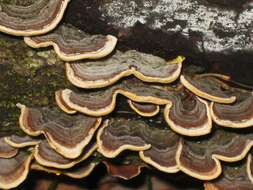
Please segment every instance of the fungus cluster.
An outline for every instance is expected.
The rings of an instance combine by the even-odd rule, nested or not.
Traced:
[[[19,126],[26,135],[22,136],[11,135],[0,138],[0,188],[9,189],[17,186],[25,180],[29,170],[40,170],[58,175],[62,174],[74,178],[83,178],[89,175],[100,162],[104,163],[110,175],[126,179],[130,179],[140,174],[143,167],[158,170],[165,173],[176,173],[180,171],[195,178],[205,181],[205,190],[220,189],[253,189],[253,165],[251,148],[253,144],[253,132],[243,129],[253,127],[253,95],[251,91],[232,84],[228,76],[211,73],[200,73],[195,69],[183,63],[185,59],[182,55],[168,61],[160,57],[132,50],[124,52],[115,50],[117,38],[111,35],[90,35],[68,24],[59,23],[70,0],[33,0],[26,4],[11,4],[6,1],[0,1],[0,31],[6,33],[18,36],[24,36],[25,43],[34,48],[53,46],[57,54],[65,63],[67,79],[73,84],[73,89],[60,89],[55,92],[55,101],[59,107],[31,107],[27,105],[17,104],[21,111],[19,119]],[[134,153],[138,155],[132,161],[129,155]],[[235,163],[232,167],[228,163]],[[128,154],[122,157],[123,152]]]

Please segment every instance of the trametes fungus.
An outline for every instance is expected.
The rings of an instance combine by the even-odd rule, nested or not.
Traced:
[[[18,1],[13,5],[13,1],[0,1],[0,31],[9,34],[17,36],[30,36],[43,34],[48,32],[54,29],[58,24],[61,20],[64,14],[66,8],[70,0],[34,0],[30,1],[26,1],[27,3],[22,2]]]
[[[53,46],[55,51],[60,58],[65,61],[75,61],[83,59],[96,59],[104,57],[111,53],[115,47],[117,42],[117,38],[111,35],[103,36],[105,35],[90,35],[70,25],[64,24],[57,28],[51,33],[40,36],[28,37],[24,38],[25,43],[34,48],[39,48],[44,47]]]

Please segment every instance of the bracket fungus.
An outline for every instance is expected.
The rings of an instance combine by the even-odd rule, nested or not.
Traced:
[[[27,135],[25,136],[12,135],[10,136],[4,138],[4,139],[6,143],[13,147],[18,148],[22,148],[30,146],[34,146],[40,143],[41,140],[40,139],[36,139],[32,137]]]
[[[103,125],[99,130],[97,135],[98,151],[106,157],[109,158],[113,158],[120,154],[122,151],[127,150],[138,151],[145,150],[149,149],[152,146],[146,142],[145,141],[142,137],[142,133],[144,133],[145,128],[145,124],[142,122],[136,123],[138,122],[127,122],[127,120],[123,119],[113,119],[111,120],[106,120]]]
[[[151,165],[159,170],[163,172],[170,173],[175,173],[179,171],[179,169],[177,165],[175,157],[179,146],[180,137],[173,132],[169,129],[163,129],[163,127],[164,123],[160,123],[162,124],[159,124],[160,128],[156,128],[156,127],[150,124],[145,133],[146,141],[151,144],[151,148],[146,150],[140,151],[139,154],[140,158],[145,162]]]
[[[138,80],[133,80],[129,79],[131,80],[126,80],[121,83],[117,84],[106,89],[101,89],[94,92],[88,92],[84,91],[79,92],[75,92],[69,89],[61,90],[57,92],[59,95],[62,102],[61,104],[67,105],[70,109],[75,110],[88,115],[95,116],[103,116],[107,115],[113,111],[116,105],[116,99],[118,94],[122,95],[133,101],[141,103],[148,103],[160,105],[164,105],[170,103],[172,96],[175,92],[174,88],[170,89],[167,89],[153,85],[149,85]]]
[[[219,177],[219,178],[213,181],[207,182],[204,183],[205,190],[249,190],[253,189],[253,185],[247,172],[246,165],[246,161],[244,160],[243,162],[234,164],[232,165],[227,165],[223,166],[223,175]]]
[[[84,115],[78,114],[71,116],[66,114],[55,108],[53,109],[46,108],[46,107],[38,109],[34,108],[29,108],[23,105],[21,107],[20,126],[27,134],[32,135],[37,135],[44,134],[51,146],[58,152],[64,156],[68,158],[77,158],[81,154],[83,149],[91,140],[94,134],[99,126],[101,122],[101,118],[88,117]]]
[[[167,61],[159,57],[148,54],[138,52],[134,50],[130,50],[123,53],[118,51],[113,55],[101,60],[89,61],[83,61],[68,63],[66,63],[66,70],[67,76],[70,82],[76,86],[82,88],[90,89],[91,88],[99,88],[108,86],[116,82],[120,79],[129,75],[133,75],[143,81],[147,82],[166,83],[170,83],[176,80],[179,76],[181,71],[182,63],[185,59],[183,56],[179,56],[173,60]]]
[[[141,170],[144,166],[144,164],[139,161],[139,162],[134,161],[130,160],[126,160],[126,163],[122,162],[118,163],[119,162],[115,163],[113,161],[105,160],[103,162],[107,169],[107,171],[111,176],[120,178],[125,180],[129,180],[137,176],[141,173]]]
[[[7,159],[5,158],[0,158],[0,169],[1,167],[0,174],[0,188],[3,189],[10,189],[16,187],[22,183],[26,178],[29,172],[29,170],[32,158],[33,158],[33,153],[23,151],[19,151],[15,156]]]
[[[15,156],[18,152],[18,149],[17,149],[13,147],[7,143],[6,142],[4,137],[0,138],[0,158],[11,158]]]
[[[16,0],[14,5],[12,1],[0,1],[0,31],[9,34],[17,36],[30,36],[43,34],[48,32],[54,29],[58,24],[61,20],[63,16],[68,4],[71,0],[34,0],[23,3]]]
[[[220,79],[211,75],[195,75],[191,76],[190,74],[180,75],[180,80],[183,85],[189,90],[198,96],[202,97],[203,98],[214,102],[227,104],[232,103],[236,100],[236,96],[234,96],[231,92],[230,87]]]
[[[72,167],[78,163],[86,159],[93,154],[93,152],[97,149],[97,145],[94,143],[89,144],[78,158],[74,159],[67,158],[63,156],[54,150],[49,144],[46,140],[45,140],[36,145],[35,150],[34,156],[36,161],[43,166],[56,168],[63,169],[67,169]]]
[[[26,44],[34,48],[39,48],[44,47],[53,46],[55,51],[60,58],[65,61],[75,61],[83,59],[96,59],[104,57],[111,53],[114,49],[117,42],[117,38],[111,35],[103,36],[105,35],[90,35],[70,25],[63,24],[58,27],[52,32],[41,36],[25,37],[24,40]]]
[[[226,127],[235,128],[241,128],[252,127],[253,125],[253,96],[252,92],[241,92],[237,97],[236,101],[232,104],[221,104],[212,102],[210,108],[211,106],[211,114],[213,119],[218,125]]]
[[[244,159],[253,145],[252,134],[247,135],[246,138],[243,134],[226,131],[220,129],[216,129],[208,138],[197,141],[193,141],[184,139],[180,144],[179,148],[176,155],[176,159],[179,169],[189,175],[202,180],[211,180],[217,178],[221,174],[222,170],[221,161],[228,162],[236,162]]]
[[[199,136],[207,134],[211,132],[212,125],[212,121],[210,112],[208,102],[197,97],[190,92],[182,88],[174,97],[171,104],[167,104],[164,110],[164,116],[166,121],[171,128],[178,133],[183,135],[190,136]]]
[[[131,100],[128,100],[128,103],[132,110],[133,110],[140,115],[144,117],[152,117],[158,114],[160,110],[160,109],[159,105],[152,104],[142,103],[135,102]]]
[[[73,178],[77,179],[81,179],[87,177],[93,171],[97,164],[95,161],[94,163],[92,159],[88,159],[84,161],[83,161],[68,169],[60,169],[48,167],[43,166],[35,162],[36,163],[32,163],[31,168],[33,170],[42,171],[55,174],[58,175],[64,175]]]

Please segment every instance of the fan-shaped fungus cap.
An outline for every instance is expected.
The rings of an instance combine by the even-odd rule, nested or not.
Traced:
[[[83,149],[90,141],[101,122],[101,118],[90,117],[83,115],[79,114],[71,116],[62,112],[58,109],[50,109],[45,107],[40,109],[24,107],[23,105],[20,118],[20,125],[23,130],[29,134],[39,134],[43,133],[47,139],[50,145],[59,153],[68,158],[77,158],[81,154]]]
[[[34,156],[37,162],[42,165],[48,167],[50,167],[62,169],[67,169],[72,167],[78,163],[88,158],[97,148],[96,144],[92,143],[85,147],[84,151],[83,151],[81,156],[76,159],[70,159],[63,156],[57,152],[51,147],[50,146],[48,142],[44,140],[40,144],[36,145],[35,149],[35,153]]]
[[[36,162],[31,165],[31,169],[40,171],[44,171],[50,173],[52,173],[58,175],[64,175],[68,176],[72,178],[79,179],[87,177],[94,169],[96,167],[97,163],[95,161],[94,163],[92,159],[88,159],[68,169],[59,169],[47,167],[41,165],[37,163]]]
[[[171,61],[165,61],[164,59],[148,54],[138,52],[134,50],[131,50],[124,53],[118,51],[112,56],[101,60],[91,61],[85,61],[70,63],[66,63],[66,70],[67,76],[71,83],[81,88],[99,88],[107,86],[112,84],[124,77],[131,75],[135,76],[141,80],[146,82],[150,82],[169,83],[175,81],[179,76],[181,71],[182,63],[185,57],[179,56],[175,59]]]
[[[252,188],[253,186],[253,159],[252,161],[253,157],[253,152],[251,151],[247,158],[247,175],[249,179],[251,182]]]
[[[170,100],[174,90],[170,90],[140,82],[135,80],[126,80],[119,84],[113,86],[106,89],[101,89],[94,92],[80,92],[78,93],[68,89],[62,90],[58,92],[60,94],[61,98],[65,105],[66,105],[72,109],[88,115],[95,116],[102,116],[106,115],[110,113],[114,110],[116,102],[116,98],[118,94],[122,95],[133,101],[143,103],[150,103],[154,104],[161,105],[167,104],[171,102]]]
[[[140,115],[144,117],[152,117],[158,114],[160,110],[160,109],[159,105],[145,103],[141,103],[135,102],[131,100],[128,100],[128,103],[129,105],[132,109],[133,110]]]
[[[151,148],[147,150],[141,151],[139,153],[141,159],[159,170],[168,173],[175,173],[179,171],[179,169],[177,166],[176,159],[175,159],[180,139],[175,133],[168,129],[163,129],[163,127],[165,123],[163,122],[159,124],[159,128],[157,128],[152,124],[146,129],[145,136],[146,141],[151,144]]]
[[[235,101],[236,97],[231,93],[230,88],[230,87],[216,77],[205,75],[193,75],[195,76],[187,75],[181,75],[180,78],[181,83],[189,90],[198,96],[208,100],[220,103],[231,103]]]
[[[15,156],[18,152],[18,149],[15,148],[11,146],[7,143],[5,142],[5,138],[3,137],[1,138],[0,139],[0,158],[11,158]]]
[[[103,161],[107,169],[107,171],[111,176],[121,178],[125,180],[128,180],[133,178],[137,176],[141,173],[141,168],[145,166],[144,165],[140,163],[119,163],[121,164],[114,163],[108,160]]]
[[[40,139],[36,139],[31,137],[32,136],[26,136],[28,135],[24,136],[12,135],[10,136],[4,138],[4,139],[6,143],[13,147],[18,148],[22,148],[24,147],[37,145],[40,141]]]
[[[197,97],[190,92],[182,88],[174,97],[172,100],[172,104],[167,104],[164,110],[164,116],[166,121],[171,128],[178,133],[183,135],[190,136],[199,136],[207,134],[211,132],[212,125],[212,121],[208,103],[205,101]]]
[[[246,161],[244,160],[241,164],[239,161],[239,163],[231,165],[225,165],[223,168],[223,175],[221,176],[217,179],[213,181],[207,182],[204,184],[205,190],[249,190],[253,189],[253,184],[250,180],[248,174],[247,176],[246,167]]]
[[[216,123],[221,126],[233,128],[244,128],[253,126],[253,94],[251,93],[241,93],[236,97],[238,97],[236,101],[232,104],[226,105],[228,104],[211,103],[211,114],[214,121]]]
[[[142,137],[142,133],[144,132],[146,125],[142,122],[134,122],[128,121],[124,119],[113,119],[109,120],[106,120],[103,125],[99,130],[97,135],[98,151],[106,157],[111,158],[113,158],[120,154],[122,151],[127,150],[137,151],[146,150],[150,148],[150,144],[146,143],[143,139]]]
[[[252,139],[252,134],[245,135],[234,133],[230,131],[225,131],[220,129],[213,132],[214,133],[204,139],[195,139],[198,141],[184,139],[180,144],[179,148],[177,152],[176,159],[178,166],[181,170],[189,175],[202,180],[209,180],[217,178],[220,174],[222,169],[220,161],[231,162],[236,162],[242,160],[246,156],[253,144]]]
[[[69,114],[73,114],[77,113],[77,111],[72,109],[67,105],[65,103],[62,99],[62,91],[58,90],[60,91],[56,91],[55,94],[55,100],[58,106],[65,112]]]
[[[26,3],[17,1],[14,5],[12,2],[4,1],[0,1],[0,31],[6,33],[13,35],[20,36],[29,36],[42,34],[46,33],[55,28],[62,18],[66,8],[70,0],[33,0]]]
[[[113,36],[109,35],[106,36],[102,35],[90,35],[70,25],[65,24],[61,25],[55,30],[51,33],[40,36],[28,37],[24,38],[26,44],[34,48],[53,46],[57,54],[62,60],[67,61],[74,61],[84,59],[96,59],[104,57],[111,53],[115,47],[117,42],[117,38]]]
[[[7,158],[0,158],[0,169],[1,167],[0,174],[0,188],[3,189],[9,189],[14,188],[21,184],[26,178],[28,174],[31,161],[33,157],[33,154],[27,152],[21,151],[17,154],[17,155],[11,158],[5,159]]]

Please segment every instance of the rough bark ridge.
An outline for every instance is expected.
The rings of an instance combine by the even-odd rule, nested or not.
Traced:
[[[112,33],[118,36],[120,42],[119,49],[125,49],[132,48],[166,57],[181,53],[187,56],[191,63],[201,64],[210,69],[217,72],[229,73],[233,77],[239,77],[239,80],[251,84],[250,77],[253,73],[252,65],[253,53],[253,4],[252,0],[244,0],[240,1],[230,0],[224,0],[220,1],[214,0],[145,0],[141,1],[135,0],[128,1],[120,0],[76,0],[71,3],[66,16],[66,21],[82,29],[91,33]]]

